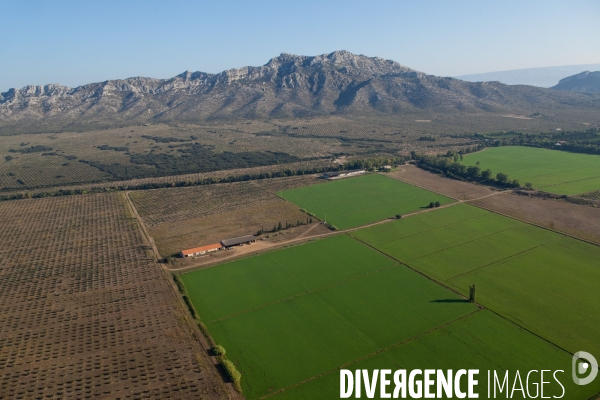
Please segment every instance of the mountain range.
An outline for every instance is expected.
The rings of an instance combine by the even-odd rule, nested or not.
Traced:
[[[551,89],[584,92],[591,93],[596,92],[600,92],[600,71],[592,72],[586,71],[581,73],[561,79],[559,83]]]
[[[236,118],[283,118],[338,114],[351,115],[401,115],[405,113],[428,111],[439,113],[509,113],[524,114],[557,110],[588,110],[596,113],[600,106],[600,95],[552,90],[529,86],[511,86],[496,82],[468,82],[455,78],[430,75],[412,69],[390,60],[353,54],[346,51],[338,51],[316,56],[300,56],[284,53],[270,60],[263,66],[232,69],[215,74],[187,71],[169,79],[159,79],[139,77],[93,83],[73,88],[53,84],[12,89],[0,94],[0,126],[51,124],[65,126],[106,121],[121,123],[218,120]]]

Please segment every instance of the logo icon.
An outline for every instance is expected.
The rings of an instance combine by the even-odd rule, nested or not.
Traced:
[[[572,377],[575,384],[580,385],[586,385],[590,383],[594,380],[598,373],[598,363],[596,359],[591,354],[584,351],[579,351],[573,355],[572,364]],[[586,374],[589,376],[582,378],[578,377]]]

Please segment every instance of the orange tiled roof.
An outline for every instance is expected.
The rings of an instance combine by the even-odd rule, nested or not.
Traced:
[[[204,246],[181,251],[181,252],[184,256],[186,255],[193,254],[214,249],[218,249],[222,247],[224,247],[219,243],[214,243],[216,244],[212,244]]]

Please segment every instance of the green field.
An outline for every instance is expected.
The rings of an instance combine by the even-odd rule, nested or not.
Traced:
[[[479,308],[445,288],[346,235],[333,237],[181,275],[191,300],[216,342],[227,348],[227,355],[241,371],[244,396],[251,400],[274,393],[273,398],[322,399],[339,398],[339,368],[397,369],[402,368],[481,369],[479,393],[485,393],[487,369],[502,373],[506,370],[559,369],[566,371],[561,379],[569,398],[586,399],[600,390],[600,381],[584,387],[575,386],[570,377],[571,355],[493,313]],[[468,247],[476,253],[482,249],[495,260],[509,260],[524,249],[563,240],[559,235],[510,220],[467,205],[454,206],[357,231],[355,236],[380,248],[384,246],[394,257],[407,259],[409,265],[457,247],[486,242],[489,247]],[[472,281],[477,283],[479,302],[504,310],[499,304],[514,313],[506,316],[520,323],[530,322],[546,333],[550,317],[562,323],[551,339],[575,333],[583,327],[588,331],[570,339],[587,351],[599,353],[589,340],[598,337],[597,330],[589,331],[592,324],[582,319],[585,313],[576,309],[567,324],[561,321],[565,307],[575,307],[572,301],[552,314],[546,308],[556,306],[558,300],[542,296],[543,302],[531,300],[541,292],[528,272],[520,282],[509,270],[507,276],[494,276],[488,280],[475,275],[458,282],[465,272],[481,273],[483,259],[469,256],[459,268],[450,262],[436,269],[437,262],[432,259],[419,266],[423,271],[464,291]],[[578,298],[577,306],[591,306],[590,315],[599,310],[590,301],[594,295],[589,286],[598,281],[593,269],[581,277],[565,283],[568,288],[575,284],[590,292]],[[421,243],[443,243],[444,249],[438,245],[426,246],[421,254],[412,247],[391,245],[427,233]],[[497,242],[521,247],[511,252],[495,254],[503,246],[493,246]],[[455,227],[454,243],[435,230]],[[512,282],[511,300],[502,300],[503,283]],[[545,395],[560,394],[560,386],[547,385]],[[572,293],[564,291],[551,293],[564,301]],[[550,275],[538,280],[546,284],[554,282]],[[530,297],[520,291],[530,282]],[[465,252],[457,252],[454,257],[466,256]]]
[[[566,394],[563,398],[576,399],[588,399],[600,391],[600,381],[587,386],[576,386],[571,379],[571,356],[567,353],[523,330],[489,311],[483,310],[465,318],[365,359],[343,367],[349,370],[366,369],[370,371],[377,369],[405,369],[410,370],[427,368],[447,370],[456,370],[457,366],[468,369],[479,369],[477,394],[483,399],[487,399],[487,370],[496,371],[501,376],[507,369],[510,374],[509,381],[512,389],[516,369],[524,376],[528,371],[541,369],[564,370],[556,375],[564,387]],[[296,386],[272,396],[273,400],[290,399],[339,399],[340,374],[336,370],[326,375]],[[561,396],[563,390],[550,376],[552,383],[544,385],[544,396]],[[516,390],[512,398],[523,399],[522,393]],[[535,396],[535,387],[530,383],[531,394]],[[504,395],[498,393],[497,398],[507,398],[505,390]],[[362,396],[366,398],[363,387]],[[540,378],[539,373],[537,377],[538,385]],[[380,398],[378,389],[376,398]]]
[[[518,179],[521,184],[528,182],[532,183],[535,188],[548,192],[559,194],[580,194],[600,189],[600,156],[529,147],[514,146],[490,147],[483,151],[466,155],[463,161],[464,165],[474,165],[479,161],[481,170],[491,169],[494,174],[501,172],[506,173],[512,179]]]
[[[246,398],[259,398],[269,393],[295,384],[450,322],[475,311],[477,307],[444,288],[373,250],[344,235],[181,275],[187,290],[200,315],[216,341],[227,349],[227,356],[237,364],[243,376],[242,384]],[[279,269],[284,272],[265,282],[265,277]],[[217,304],[217,311],[211,310]],[[227,303],[223,308],[219,303]]]
[[[429,205],[430,202],[439,202],[443,205],[451,203],[451,199],[384,176],[379,174],[368,174],[370,175],[335,180],[325,184],[309,186],[284,191],[277,193],[283,198],[314,214],[341,229],[353,228],[393,217],[398,214],[404,214],[416,211]]]
[[[469,284],[476,283],[478,302],[573,353],[585,349],[593,354],[600,354],[600,324],[591,322],[600,312],[597,289],[600,283],[600,248],[596,246],[466,205],[462,204],[354,232],[353,235],[412,267],[467,295]]]

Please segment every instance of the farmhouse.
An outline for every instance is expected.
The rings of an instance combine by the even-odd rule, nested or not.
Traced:
[[[230,239],[226,239],[221,241],[221,245],[226,248],[229,248],[245,244],[254,243],[256,239],[255,236],[251,235],[248,235],[244,236]]]
[[[181,257],[188,257],[192,256],[201,255],[221,249],[223,247],[220,242],[215,244],[212,244],[204,246],[181,251],[180,254]]]
[[[342,171],[328,172],[322,175],[321,178],[326,179],[334,179],[353,176],[359,175],[365,173],[365,170],[344,170]]]

